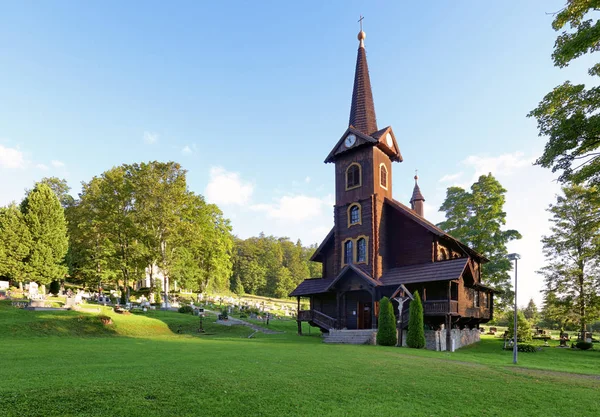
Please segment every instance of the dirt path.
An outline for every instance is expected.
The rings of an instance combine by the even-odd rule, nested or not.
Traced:
[[[280,334],[284,332],[282,332],[271,330],[252,323],[247,322],[243,320],[231,317],[229,317],[228,320],[217,320],[216,323],[227,326],[238,325],[243,325],[251,328],[256,331],[266,334]]]

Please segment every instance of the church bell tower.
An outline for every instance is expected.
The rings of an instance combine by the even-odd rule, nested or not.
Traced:
[[[380,237],[379,230],[382,226],[383,218],[383,205],[385,198],[392,199],[392,162],[402,162],[402,157],[391,126],[378,130],[364,42],[366,35],[361,29],[358,35],[359,44],[348,127],[325,160],[325,163],[335,163],[335,183],[336,193],[334,211],[335,227],[334,275],[349,264],[361,269],[371,277],[377,279],[381,276],[382,269]]]

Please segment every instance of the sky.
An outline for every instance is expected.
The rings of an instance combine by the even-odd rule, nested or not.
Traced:
[[[519,230],[524,238],[509,245],[509,251],[519,252],[519,305],[532,298],[540,305],[543,280],[536,272],[544,264],[540,240],[549,230],[547,208],[560,190],[555,173],[532,164],[542,151],[546,140],[538,136],[535,120],[525,117],[548,92],[565,80],[585,82],[590,60],[584,57],[562,71],[552,66],[551,55],[557,33],[551,29],[552,14],[563,6],[564,0],[488,2],[472,1],[455,2],[357,1],[301,2],[253,2],[147,1],[61,2],[39,1],[0,2],[0,206],[23,199],[24,190],[46,175],[66,178],[76,198],[82,183],[118,164],[146,161],[178,161],[188,172],[189,188],[219,205],[232,224],[234,234],[244,238],[262,233],[299,239],[305,244],[320,243],[333,225],[334,166],[322,162],[347,128],[357,49],[358,17],[364,15],[365,42],[379,127],[392,126],[405,161],[393,166],[394,198],[407,204],[412,192],[414,171],[418,169],[420,187],[426,199],[424,216],[435,224],[445,218],[438,210],[450,185],[469,187],[481,174],[493,173],[506,189],[507,228]]]

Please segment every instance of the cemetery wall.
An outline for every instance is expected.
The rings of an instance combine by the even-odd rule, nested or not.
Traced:
[[[480,333],[479,329],[451,329],[451,344],[450,349],[447,348],[446,330],[425,330],[426,346],[427,350],[444,351],[448,350],[453,351],[460,348],[480,341]],[[405,329],[403,332],[403,341],[402,346],[406,348],[407,332]]]

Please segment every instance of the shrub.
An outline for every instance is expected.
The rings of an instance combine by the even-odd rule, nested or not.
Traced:
[[[247,314],[241,313],[239,317],[242,319],[249,317],[246,315]]]
[[[575,346],[579,349],[584,350],[592,349],[593,348],[593,344],[589,342],[582,341],[578,341]]]
[[[193,314],[194,310],[191,306],[187,305],[180,307],[178,310],[179,313],[188,314]]]
[[[55,295],[53,296],[58,296],[60,291],[60,285],[59,281],[52,281],[50,284],[49,290],[51,294]]]
[[[380,302],[379,309],[378,331],[376,340],[378,345],[387,346],[395,346],[397,342],[397,334],[395,322],[395,318],[392,304],[387,297],[383,297]]]
[[[223,319],[228,319],[228,313],[227,309],[223,309],[221,313],[222,320]]]
[[[532,332],[531,327],[529,321],[525,317],[522,311],[519,310],[517,314],[517,341],[521,341],[528,342],[532,341]],[[514,325],[514,311],[510,316],[510,320],[508,324],[508,337],[511,338],[513,337]]]
[[[423,349],[426,343],[425,338],[424,329],[423,308],[418,291],[414,292],[414,299],[410,302],[408,331],[407,338],[407,345],[412,348]]]
[[[521,343],[517,343],[517,351],[520,352],[529,353],[533,353],[542,349],[530,344]],[[510,346],[505,346],[504,350],[512,351],[514,347]]]

